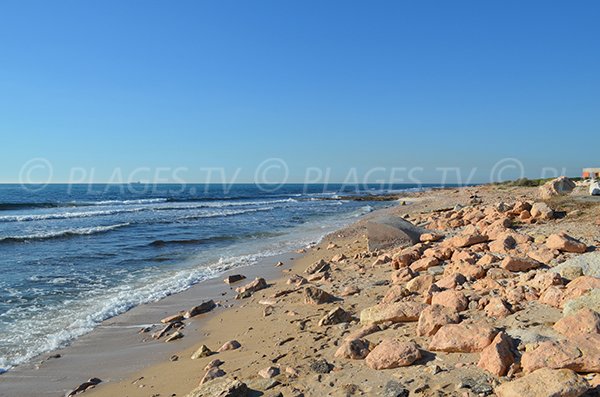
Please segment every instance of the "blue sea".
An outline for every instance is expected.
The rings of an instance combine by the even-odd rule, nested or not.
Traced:
[[[428,186],[396,185],[384,191],[375,186],[305,185],[286,185],[266,191],[254,185],[133,185],[49,185],[45,187],[0,184],[0,373],[41,354],[65,345],[75,338],[89,332],[102,321],[143,303],[155,301],[233,268],[252,265],[263,257],[289,252],[316,241],[335,229],[353,222],[358,217],[380,207],[395,205],[391,202],[349,200],[347,196],[361,196],[422,189]]]

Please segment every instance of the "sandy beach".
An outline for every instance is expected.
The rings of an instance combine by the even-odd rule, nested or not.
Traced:
[[[152,310],[136,309],[106,322],[105,328],[119,324],[120,338],[106,337],[114,346],[98,343],[83,356],[71,357],[68,349],[58,358],[44,362],[39,369],[24,368],[5,375],[1,382],[10,395],[62,395],[56,387],[60,372],[74,387],[92,377],[103,381],[85,391],[84,396],[206,396],[210,395],[325,396],[443,396],[516,395],[513,390],[531,390],[543,378],[556,388],[567,387],[595,395],[597,350],[579,346],[587,360],[555,352],[546,357],[542,352],[578,343],[554,325],[562,319],[585,329],[581,334],[595,338],[597,333],[579,324],[591,321],[579,310],[582,299],[598,303],[588,294],[597,284],[598,265],[578,270],[559,264],[585,255],[597,258],[599,203],[576,195],[554,197],[541,205],[537,188],[486,186],[416,193],[402,200],[405,204],[371,213],[356,223],[332,234],[302,255],[275,257],[254,268],[235,269],[248,278],[229,286],[221,278],[153,305]],[[381,216],[406,219],[423,229],[422,242],[370,251],[368,223]],[[182,338],[165,344],[164,337],[156,341],[150,335],[160,329],[160,320],[212,298],[218,308],[183,321]],[[235,299],[237,289],[258,277],[264,277],[269,285],[242,299]],[[146,332],[138,334],[141,319],[154,326]],[[203,346],[213,353],[191,359]],[[86,370],[68,371],[69,361]],[[36,378],[23,388],[23,376]],[[109,351],[124,350],[127,355],[109,355]],[[568,356],[558,364],[554,356],[562,354]],[[563,232],[573,238],[558,241]],[[546,369],[567,373],[541,373]],[[99,333],[89,340],[103,340]]]

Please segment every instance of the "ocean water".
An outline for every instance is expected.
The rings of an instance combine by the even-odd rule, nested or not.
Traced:
[[[102,321],[143,303],[158,300],[232,268],[252,265],[262,257],[288,252],[318,240],[328,233],[377,208],[395,204],[390,202],[348,200],[346,196],[366,196],[383,192],[375,187],[285,185],[268,193],[252,185],[235,185],[228,187],[217,185],[50,185],[37,191],[38,186],[0,185],[0,373],[45,352],[63,346],[73,339],[90,331]],[[414,185],[391,186],[392,191],[423,189]]]

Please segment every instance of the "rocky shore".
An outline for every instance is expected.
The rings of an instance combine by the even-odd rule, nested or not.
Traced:
[[[92,397],[119,396],[171,397],[231,396],[489,396],[508,397],[595,396],[600,394],[600,253],[595,250],[599,243],[600,202],[587,201],[562,191],[542,196],[537,188],[486,186],[415,193],[402,205],[372,215],[347,228],[334,233],[290,263],[272,263],[281,270],[281,279],[249,279],[231,274],[223,285],[231,290],[222,301],[195,302],[178,313],[166,313],[161,325],[143,329],[150,343],[176,343],[190,333],[201,333],[202,342],[122,380],[91,379],[74,393]]]

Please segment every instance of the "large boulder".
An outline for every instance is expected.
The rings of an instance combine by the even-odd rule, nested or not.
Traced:
[[[544,367],[559,369],[566,368],[579,372],[600,372],[600,334],[572,335],[568,340],[552,340],[539,343],[535,349],[527,351],[523,354],[521,361],[522,368],[526,372],[531,372]]]
[[[420,315],[417,327],[417,336],[433,336],[442,326],[449,324],[455,324],[461,321],[459,314],[455,309],[440,305],[433,304],[423,310]]]
[[[541,199],[546,200],[559,195],[566,195],[571,193],[575,189],[576,185],[572,180],[565,176],[561,176],[548,182],[538,188],[538,194]]]
[[[577,268],[581,275],[590,276],[600,278],[600,252],[591,252],[581,255],[579,255],[569,259],[562,263],[552,268],[551,271],[561,274],[563,277],[571,273]],[[569,277],[565,277],[570,279]]]
[[[511,365],[516,361],[512,349],[512,340],[506,333],[500,332],[494,339],[491,344],[482,350],[478,364],[479,367],[497,376],[505,376]]]
[[[530,374],[518,379],[502,384],[494,390],[495,394],[500,397],[578,397],[585,393],[589,388],[588,383],[582,378],[572,371],[567,369],[555,370],[557,369],[542,368]]]
[[[441,327],[432,339],[428,349],[435,351],[454,352],[479,352],[491,344],[496,334],[494,329],[486,325],[466,324],[449,324]]]
[[[407,246],[415,244],[420,241],[420,236],[425,233],[425,230],[416,226],[401,217],[386,214],[371,217],[366,223],[367,232],[368,248],[370,251],[374,251],[388,248],[394,246]]]

